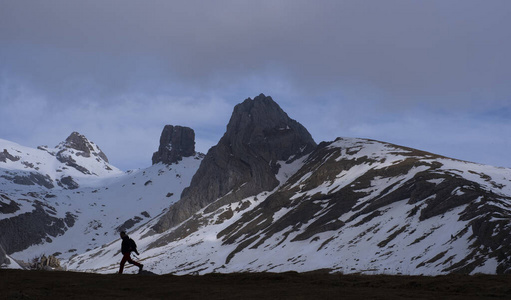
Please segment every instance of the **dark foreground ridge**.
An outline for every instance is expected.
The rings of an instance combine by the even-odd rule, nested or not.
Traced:
[[[371,276],[351,275],[335,275],[320,273],[253,273],[211,274],[199,276],[188,275],[184,276],[165,275],[157,276],[131,275],[104,275],[87,273],[30,271],[0,269],[0,299],[118,299],[126,297],[133,299],[309,299],[466,299],[508,299],[511,294],[511,275],[451,275],[431,277],[421,276],[400,276],[378,275]]]

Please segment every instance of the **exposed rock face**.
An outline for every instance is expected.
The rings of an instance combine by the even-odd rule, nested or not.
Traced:
[[[14,183],[22,185],[38,185],[43,186],[48,189],[50,189],[54,187],[53,181],[49,175],[43,175],[39,173],[35,172],[20,172],[16,173],[12,172],[5,172],[9,175],[1,175],[0,177],[4,178],[13,182]]]
[[[202,208],[214,202],[221,206],[227,203],[238,201],[248,196],[273,189],[279,184],[275,176],[280,166],[278,161],[287,161],[308,154],[317,146],[310,134],[301,124],[290,118],[271,98],[261,94],[253,100],[249,98],[235,107],[227,128],[226,132],[217,145],[211,148],[202,162],[189,187],[184,190],[180,201],[173,205],[170,209],[153,228],[158,232],[162,232],[180,223]]]
[[[17,161],[21,158],[20,157],[11,155],[7,150],[8,149],[3,149],[3,152],[0,152],[0,162],[6,162],[8,160],[13,161]]]
[[[52,216],[50,212],[55,211],[55,208],[43,202],[36,200],[34,203],[34,210],[17,216],[0,220],[0,243],[8,254],[26,249],[28,246],[39,243],[44,239],[48,240],[50,236],[55,237],[64,233],[68,228],[73,226],[75,221],[75,216],[68,212],[65,218],[59,218]],[[27,233],[21,235],[20,232]]]
[[[112,170],[108,165],[108,159],[101,149],[97,145],[90,141],[83,135],[75,131],[63,142],[55,147],[56,152],[50,153],[56,157],[58,161],[81,172],[86,175],[97,175],[82,165],[77,162],[78,157],[93,157],[99,163],[103,162],[104,164],[103,168],[107,170]],[[69,184],[66,183],[63,185],[67,186]]]
[[[101,157],[104,161],[108,162],[108,159],[104,153],[100,150],[98,146],[94,147],[93,143],[88,140],[85,136],[77,132],[73,132],[66,140],[63,145],[64,148],[71,148],[82,152],[78,154],[89,158],[91,154]]]
[[[160,139],[160,144],[157,152],[154,152],[152,159],[152,165],[162,162],[165,164],[171,164],[180,161],[183,157],[187,157],[195,155],[195,134],[193,129],[187,127],[166,125],[163,130]]]
[[[34,260],[31,265],[30,268],[34,270],[49,270],[47,271],[56,270],[62,270],[62,268],[60,264],[60,260],[56,257],[50,254],[47,258],[44,254],[40,257],[35,259]]]
[[[21,208],[20,207],[16,202],[11,199],[6,195],[2,194],[0,194],[0,213],[3,214],[8,214],[13,213],[19,210]]]
[[[143,220],[141,217],[137,216],[134,217],[129,219],[122,224],[116,228],[116,231],[120,233],[121,232],[126,231],[134,226],[138,223]]]
[[[0,266],[5,265],[11,264],[10,263],[9,257],[8,259],[6,252],[0,244]]]
[[[78,183],[75,182],[71,176],[66,176],[57,181],[58,185],[67,189],[75,189],[79,187]]]
[[[73,157],[74,155],[79,156],[87,157],[96,156],[96,160],[99,162],[101,158],[104,162],[108,163],[108,159],[98,146],[88,140],[85,136],[78,133],[78,132],[74,132],[65,140],[67,141],[61,143],[56,147],[58,151],[55,156],[59,161],[87,175],[92,175],[93,173],[83,166],[79,165]],[[72,153],[78,151],[74,154]]]

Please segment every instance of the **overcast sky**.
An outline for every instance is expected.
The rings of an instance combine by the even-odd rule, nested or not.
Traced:
[[[41,145],[55,146],[73,131],[78,131],[100,146],[112,164],[124,170],[151,166],[151,154],[157,150],[162,129],[166,124],[188,126],[195,130],[197,150],[205,153],[224,133],[234,105],[262,93],[269,95],[293,118],[305,126],[317,142],[334,140],[338,136],[370,138],[416,148],[459,159],[511,168],[511,0],[411,1],[407,0],[343,1],[239,1],[113,1],[53,1],[0,0],[0,137],[30,147]]]

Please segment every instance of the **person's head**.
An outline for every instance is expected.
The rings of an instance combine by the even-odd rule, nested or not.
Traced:
[[[123,231],[120,232],[120,237],[123,238],[126,236],[126,233]]]

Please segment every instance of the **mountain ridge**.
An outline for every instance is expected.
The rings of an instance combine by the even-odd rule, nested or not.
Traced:
[[[190,186],[184,189],[180,201],[167,212],[153,228],[156,232],[160,233],[179,223],[183,222],[195,212],[215,201],[226,203],[266,190],[272,190],[278,183],[274,176],[278,168],[277,161],[290,159],[292,157],[299,157],[310,152],[316,145],[311,136],[305,128],[286,114],[271,97],[261,94],[253,99],[249,98],[235,106],[225,133],[216,146],[211,147],[193,178]],[[232,191],[236,191],[235,200],[227,194]]]
[[[1,188],[0,193],[0,224],[13,215],[6,212],[20,206],[16,213],[33,209],[39,203],[49,217],[65,218],[67,212],[73,215],[74,224],[62,233],[41,235],[41,243],[16,252],[4,248],[8,256],[25,260],[33,253],[52,253],[60,249],[59,256],[68,269],[104,273],[114,272],[118,266],[118,242],[116,233],[123,224],[139,246],[145,268],[157,273],[192,274],[243,272],[272,272],[328,270],[335,273],[430,275],[454,273],[481,273],[502,274],[511,272],[511,169],[495,167],[457,160],[415,149],[369,139],[341,138],[317,145],[303,126],[291,119],[271,98],[262,94],[252,99],[247,99],[235,107],[224,137],[205,156],[197,154],[169,164],[158,163],[146,169],[125,174],[105,185],[94,187],[81,186],[74,190],[38,188],[37,193],[29,187],[22,192]],[[120,214],[117,207],[121,200],[128,207]],[[84,234],[89,241],[79,243],[75,241]],[[81,245],[74,249],[65,243]]]
[[[106,156],[99,147],[77,132],[72,132],[65,140],[53,148],[46,146],[40,146],[35,149],[27,147],[8,141],[0,139],[0,146],[3,150],[0,156],[0,184],[5,185],[12,183],[20,185],[30,185],[41,186],[47,189],[61,188],[66,189],[76,189],[82,185],[87,186],[93,185],[97,178],[102,177],[119,176],[123,172],[110,164]]]

